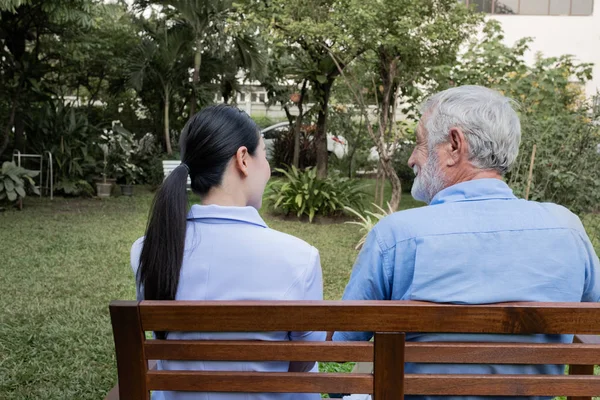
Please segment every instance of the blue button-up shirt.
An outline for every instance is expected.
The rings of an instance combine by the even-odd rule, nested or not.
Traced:
[[[323,296],[321,267],[318,250],[299,239],[268,228],[256,210],[250,207],[226,207],[193,205],[188,216],[185,250],[176,300],[322,300]],[[289,340],[308,341],[325,341],[325,332],[267,332],[243,333],[169,332],[168,340],[252,340],[275,341]],[[289,362],[234,362],[180,361],[171,360],[159,362],[159,369],[172,370],[288,372]],[[258,394],[162,392],[153,392],[153,400],[216,400],[233,399],[256,400],[315,400],[320,398],[319,394]],[[131,254],[132,270],[137,271],[143,242],[143,237],[134,243]],[[143,288],[138,288],[138,299],[143,298]]]
[[[517,301],[578,302],[582,301],[595,302],[600,301],[600,267],[598,258],[578,217],[563,207],[554,204],[533,202],[517,199],[503,181],[496,179],[482,179],[457,184],[438,193],[429,206],[399,212],[385,218],[372,229],[357,260],[343,297],[344,300],[413,300],[461,304],[478,304]],[[562,373],[562,366],[460,365],[406,364],[406,373],[503,373],[507,374],[528,373]],[[569,342],[573,336],[545,335],[516,336],[512,335],[430,334],[407,334],[408,341],[480,341]],[[337,332],[333,340],[369,340],[373,333],[361,332]]]

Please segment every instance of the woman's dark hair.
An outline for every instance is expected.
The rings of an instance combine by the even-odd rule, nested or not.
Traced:
[[[209,106],[191,117],[182,131],[180,142],[181,164],[164,180],[153,201],[139,262],[137,278],[146,300],[175,300],[184,253],[188,208],[187,187],[187,178],[189,173],[193,192],[202,195],[207,194],[210,189],[221,184],[225,169],[240,147],[245,146],[250,155],[254,155],[260,140],[259,128],[247,114],[234,107],[225,105]],[[157,332],[157,337],[164,339],[164,332]]]

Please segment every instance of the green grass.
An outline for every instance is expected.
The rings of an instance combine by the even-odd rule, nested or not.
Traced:
[[[46,199],[26,198],[23,212],[9,210],[0,214],[0,300],[4,310],[0,315],[0,398],[4,400],[51,399],[100,399],[117,382],[111,329],[107,306],[111,299],[135,299],[134,278],[129,265],[129,249],[134,240],[143,235],[152,194],[145,192],[131,198],[119,197],[106,200],[57,198],[52,202]],[[320,249],[324,278],[325,299],[339,299],[348,280],[357,251],[353,247],[361,236],[357,227],[333,220],[323,220],[314,224],[307,224],[266,214],[265,219],[271,227],[300,237]],[[329,371],[350,369],[351,365],[325,364],[323,368]],[[418,205],[407,195],[403,195],[402,209]]]
[[[135,299],[134,278],[129,265],[129,249],[134,240],[143,235],[152,194],[145,192],[131,198],[119,197],[106,200],[57,198],[51,202],[47,199],[27,198],[23,212],[9,210],[0,214],[0,298],[3,308],[0,318],[0,398],[4,400],[47,399],[99,399],[116,383],[116,374],[111,330],[107,304],[114,299]],[[264,219],[271,227],[300,237],[320,250],[324,276],[324,291],[326,299],[340,299],[357,254],[353,247],[361,236],[357,227],[333,220],[326,220],[311,225],[266,214]]]

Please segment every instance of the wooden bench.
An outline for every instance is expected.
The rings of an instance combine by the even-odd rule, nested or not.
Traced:
[[[342,302],[239,302],[113,301],[110,306],[116,353],[119,384],[109,395],[110,399],[146,400],[151,390],[201,391],[208,392],[305,392],[328,393],[372,393],[374,400],[396,400],[408,395],[578,396],[571,398],[580,400],[600,395],[600,376],[593,376],[593,365],[600,364],[600,342],[595,335],[590,343],[548,344],[516,343],[431,343],[405,342],[405,332],[488,333],[527,334],[539,333],[596,335],[600,333],[600,303],[508,303],[492,305],[444,305],[420,302],[388,301]],[[293,373],[162,371],[149,368],[149,360],[171,360],[284,361],[361,361],[374,363],[374,374],[354,373]],[[374,342],[165,341],[145,339],[144,331],[199,331],[222,332],[279,331],[308,331],[374,331]],[[458,375],[404,374],[404,362],[508,364],[571,364],[570,375]]]
[[[163,160],[162,162],[164,178],[166,179],[167,176],[176,168],[181,164],[181,160]],[[188,175],[187,182],[187,186],[188,190],[191,190],[191,180],[189,176]]]

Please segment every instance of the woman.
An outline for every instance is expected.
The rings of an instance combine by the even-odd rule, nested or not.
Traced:
[[[264,143],[257,126],[247,114],[231,106],[220,105],[206,108],[191,118],[183,130],[180,142],[182,163],[166,179],[155,197],[145,236],[134,243],[131,254],[131,263],[137,277],[139,299],[158,300],[322,300],[322,277],[318,250],[295,237],[269,229],[257,211],[261,206],[263,193],[271,172]],[[157,368],[167,370],[247,371],[272,372],[317,370],[316,363],[278,362],[237,362],[161,361]],[[287,340],[318,341],[326,339],[323,332],[269,332],[247,333],[155,332],[156,338],[203,340]],[[273,394],[154,392],[153,399],[177,400],[182,399],[244,399],[248,400],[269,399],[319,399],[319,394]],[[201,197],[202,205],[193,205],[188,213],[186,186],[188,173],[191,179],[191,189]]]

